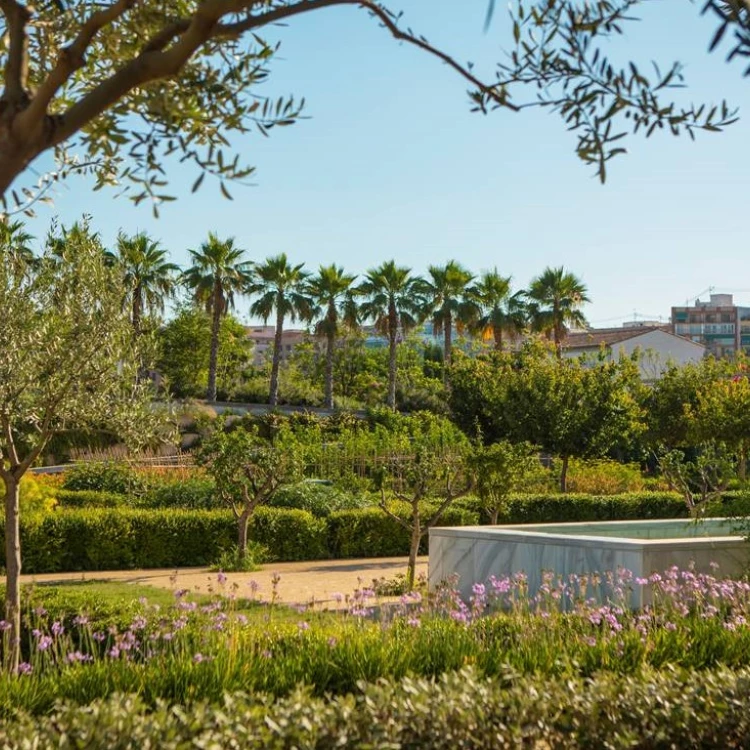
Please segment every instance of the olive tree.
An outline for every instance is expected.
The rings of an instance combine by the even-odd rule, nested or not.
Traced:
[[[429,530],[438,523],[445,512],[455,500],[469,493],[473,486],[473,478],[467,463],[470,445],[464,435],[445,418],[414,420],[410,434],[393,434],[389,454],[385,455],[381,465],[373,472],[381,491],[380,509],[410,533],[410,545],[407,572],[407,587],[412,590],[415,580],[416,564],[420,543]],[[393,511],[389,503],[389,494],[408,505],[409,511],[407,518]]]
[[[268,77],[279,46],[261,36],[270,26],[277,26],[300,16],[334,7],[360,8],[397,41],[417,49],[446,65],[468,85],[474,109],[484,112],[499,107],[518,111],[528,106],[552,107],[578,135],[577,155],[596,165],[603,179],[605,162],[623,150],[614,121],[650,133],[655,127],[692,134],[698,129],[716,130],[733,120],[728,108],[678,107],[661,99],[681,78],[677,64],[651,79],[633,65],[615,66],[601,52],[600,43],[621,31],[635,0],[599,0],[595,3],[563,2],[513,5],[515,47],[493,74],[484,78],[472,67],[403,25],[400,12],[377,0],[59,0],[28,3],[21,0],[0,0],[0,67],[4,72],[0,103],[0,194],[10,211],[25,210],[58,179],[79,171],[93,173],[97,187],[120,184],[137,202],[150,197],[155,205],[168,198],[165,162],[172,156],[195,167],[194,190],[210,174],[227,196],[227,181],[244,178],[254,170],[226,149],[233,137],[256,126],[261,133],[296,122],[304,101],[293,97],[265,98],[258,88]],[[34,183],[29,166],[43,154],[53,155],[55,166]],[[742,0],[718,5],[738,5],[742,18],[727,23],[735,27],[747,19]]]
[[[273,442],[260,437],[256,429],[246,429],[242,427],[227,430],[225,423],[220,420],[203,441],[197,452],[197,460],[215,481],[217,495],[221,502],[230,508],[237,522],[237,549],[238,561],[241,566],[247,555],[248,525],[253,513],[258,506],[265,504],[282,484],[297,481],[302,475],[303,463],[297,442],[289,430],[283,428],[275,436]]]
[[[5,255],[0,258],[0,455],[0,478],[4,486],[6,575],[5,619],[9,628],[5,631],[4,656],[9,669],[17,666],[19,655],[20,620],[20,577],[22,566],[19,518],[19,484],[53,437],[68,430],[108,429],[139,445],[156,436],[161,416],[150,405],[150,386],[137,377],[142,358],[138,348],[146,338],[136,336],[122,303],[124,292],[119,272],[109,267],[99,242],[85,230],[53,254],[50,250],[31,263]]]

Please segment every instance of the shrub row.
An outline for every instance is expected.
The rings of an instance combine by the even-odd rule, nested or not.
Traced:
[[[50,572],[200,566],[212,563],[236,543],[236,521],[226,510],[152,510],[123,508],[63,509],[46,515],[36,514],[22,519],[21,538],[24,557],[24,572],[37,574]],[[406,555],[409,547],[408,534],[397,522],[375,509],[342,511],[325,518],[297,509],[262,507],[257,509],[251,519],[249,533],[251,539],[265,547],[272,561],[293,561],[323,559],[331,557],[370,557]],[[464,525],[478,522],[476,514],[460,509],[450,510],[445,515],[445,524]]]
[[[31,514],[21,520],[25,572],[33,573],[138,568],[199,566],[213,563],[236,543],[236,524],[230,513],[224,510],[136,509],[118,506],[119,495],[82,490],[64,492],[66,506],[89,506],[43,514]],[[300,509],[265,507],[257,509],[250,524],[250,539],[266,547],[272,561],[295,561],[316,559],[403,556],[409,552],[409,531],[377,508],[340,510],[321,517]],[[517,496],[510,498],[500,518],[501,523],[511,524],[685,517],[688,513],[680,496],[666,492],[610,496],[575,495]],[[480,520],[475,501],[468,499],[464,504],[450,507],[441,518],[441,526],[476,525]],[[730,493],[707,509],[711,515],[747,515],[750,510],[748,496]],[[408,507],[395,505],[394,511],[407,518]],[[420,551],[427,553],[426,535]]]
[[[409,678],[365,684],[358,694],[319,699],[303,688],[278,701],[244,694],[228,695],[218,704],[201,702],[179,709],[162,702],[153,710],[137,696],[119,695],[84,706],[72,704],[57,706],[49,716],[22,715],[0,727],[0,744],[4,747],[68,748],[77,747],[105,747],[115,750],[150,747],[174,750],[191,747],[241,747],[269,750],[293,747],[316,748],[351,747],[387,748],[482,749],[530,747],[541,748],[718,748],[747,747],[750,742],[750,670],[710,672],[648,673],[635,677],[602,675],[590,680],[524,678],[487,681],[469,668],[433,680]],[[211,664],[201,664],[195,670],[211,669]]]
[[[639,492],[613,495],[597,495],[572,493],[564,494],[522,494],[510,496],[499,514],[498,523],[504,524],[548,523],[629,520],[640,520],[689,517],[684,500],[679,494],[671,492]],[[750,494],[739,492],[725,492],[721,499],[708,504],[706,514],[713,516],[739,516],[750,515]],[[469,497],[459,501],[459,505],[478,513],[482,522],[487,524],[488,518],[478,498]]]

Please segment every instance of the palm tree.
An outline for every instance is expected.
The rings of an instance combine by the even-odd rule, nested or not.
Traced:
[[[276,314],[276,324],[270,386],[269,406],[276,406],[278,401],[278,381],[282,350],[282,341],[284,322],[287,317],[293,321],[297,319],[307,320],[311,318],[312,306],[310,300],[303,292],[303,286],[309,274],[303,271],[304,263],[294,266],[289,263],[285,253],[270,258],[254,270],[254,278],[248,289],[248,293],[261,296],[251,305],[251,313],[262,318],[266,324],[274,310]]]
[[[33,266],[36,261],[36,257],[31,247],[31,243],[34,238],[26,231],[23,222],[17,221],[10,222],[7,218],[0,220],[0,255],[9,261],[26,267]]]
[[[368,271],[364,281],[359,287],[358,292],[367,298],[360,308],[361,316],[366,319],[373,319],[378,332],[388,337],[389,345],[389,375],[387,399],[387,405],[395,410],[396,401],[397,349],[399,331],[403,335],[414,326],[423,305],[418,292],[422,280],[411,275],[411,269],[397,266],[394,260],[390,260]]]
[[[474,278],[472,274],[457,262],[452,260],[443,266],[428,266],[429,277],[419,285],[419,291],[424,300],[423,315],[432,319],[435,334],[443,333],[444,339],[443,353],[446,367],[444,373],[447,378],[447,368],[451,361],[452,341],[454,325],[459,332],[479,318],[481,311],[475,292],[470,285]]]
[[[473,324],[474,329],[484,335],[491,335],[494,341],[495,350],[501,351],[503,347],[503,334],[508,324],[507,305],[510,298],[511,277],[502,276],[496,269],[483,273],[474,290],[483,314]]]
[[[540,276],[533,279],[526,294],[528,298],[533,328],[552,336],[558,356],[562,356],[561,345],[570,325],[583,326],[587,322],[580,308],[585,303],[590,302],[585,284],[573,274],[567,271],[562,266],[558,268],[547,267]]]
[[[317,274],[309,280],[305,287],[305,293],[310,299],[314,318],[322,316],[316,327],[316,334],[326,337],[325,390],[324,404],[326,408],[332,409],[334,405],[333,396],[333,369],[335,341],[342,325],[353,326],[358,322],[358,310],[354,299],[356,292],[353,286],[356,279],[355,275],[346,274],[342,268],[334,264],[320,267]]]
[[[209,233],[208,239],[196,250],[189,250],[192,260],[192,266],[183,273],[183,282],[192,292],[197,303],[204,305],[207,311],[212,314],[212,320],[207,397],[208,402],[215,402],[217,394],[216,379],[221,318],[234,306],[234,294],[245,292],[252,280],[252,263],[243,259],[245,251],[235,246],[234,238],[222,240],[214,233]]]
[[[143,313],[163,312],[166,299],[172,297],[176,288],[179,267],[167,261],[167,251],[145,233],[141,232],[129,237],[120,231],[117,238],[117,250],[113,253],[108,251],[107,256],[111,263],[120,269],[128,293],[125,302],[131,307],[131,320],[135,332],[140,333]]]

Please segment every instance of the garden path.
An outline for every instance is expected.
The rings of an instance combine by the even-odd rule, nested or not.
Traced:
[[[217,573],[204,568],[103,571],[30,575],[21,576],[24,583],[67,583],[83,581],[116,581],[167,588],[186,589],[200,593],[214,593],[220,590],[231,591],[235,583],[238,596],[251,597],[251,580],[257,583],[257,596],[267,601],[272,597],[274,576],[279,575],[276,601],[293,604],[306,604],[313,600],[331,607],[336,606],[335,594],[349,595],[357,588],[370,585],[374,579],[391,578],[406,571],[407,557],[346,560],[329,560],[266,564],[257,571],[246,573],[227,573],[223,587],[218,586]],[[417,575],[427,574],[427,556],[418,559]]]

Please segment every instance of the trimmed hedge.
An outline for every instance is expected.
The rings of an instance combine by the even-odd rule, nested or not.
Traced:
[[[111,492],[106,492],[94,490],[74,490],[56,489],[54,494],[58,504],[61,508],[116,508],[133,506],[131,496]]]
[[[502,748],[738,748],[750,745],[750,670],[733,671],[644,673],[633,677],[603,674],[589,680],[524,678],[484,679],[473,669],[465,668],[433,680],[408,678],[366,684],[354,695],[317,697],[304,687],[279,700],[243,694],[227,695],[215,704],[203,701],[177,708],[164,701],[154,707],[137,696],[116,695],[83,707],[72,703],[57,705],[49,715],[20,714],[0,726],[0,746],[46,748],[98,747],[122,750],[150,747],[175,750],[191,747],[238,747],[262,750],[289,748],[417,748],[483,750]],[[213,668],[208,664],[197,667],[196,672]]]
[[[49,514],[29,514],[22,518],[21,532],[25,572],[36,573],[143,568],[203,566],[215,562],[236,543],[236,521],[227,510],[142,509],[129,507],[63,508]],[[266,547],[272,561],[299,561],[316,559],[405,556],[409,552],[409,535],[406,529],[377,508],[335,511],[322,518],[301,509],[261,507],[252,515],[249,532],[250,539]],[[499,522],[506,524],[672,518],[687,517],[686,507],[678,495],[670,493],[635,493],[612,496],[573,495],[517,496],[510,498]],[[724,498],[707,508],[709,515],[750,516],[750,495],[729,492]],[[439,524],[443,526],[477,525],[481,519],[472,498],[448,508]],[[124,496],[87,491],[63,492],[63,504],[107,505]],[[396,504],[392,507],[403,517],[408,518],[408,506]],[[426,553],[428,540],[425,534],[420,552]]]
[[[393,519],[377,508],[332,512],[328,517],[328,544],[332,557],[337,559],[350,558],[402,556],[408,554],[410,545],[409,532]],[[440,526],[460,526],[475,525],[479,523],[479,517],[475,512],[459,507],[449,507],[444,513],[440,521]],[[427,554],[428,538],[426,534],[419,549],[422,554]],[[404,518],[408,518],[408,509],[404,506],[395,511]]]

